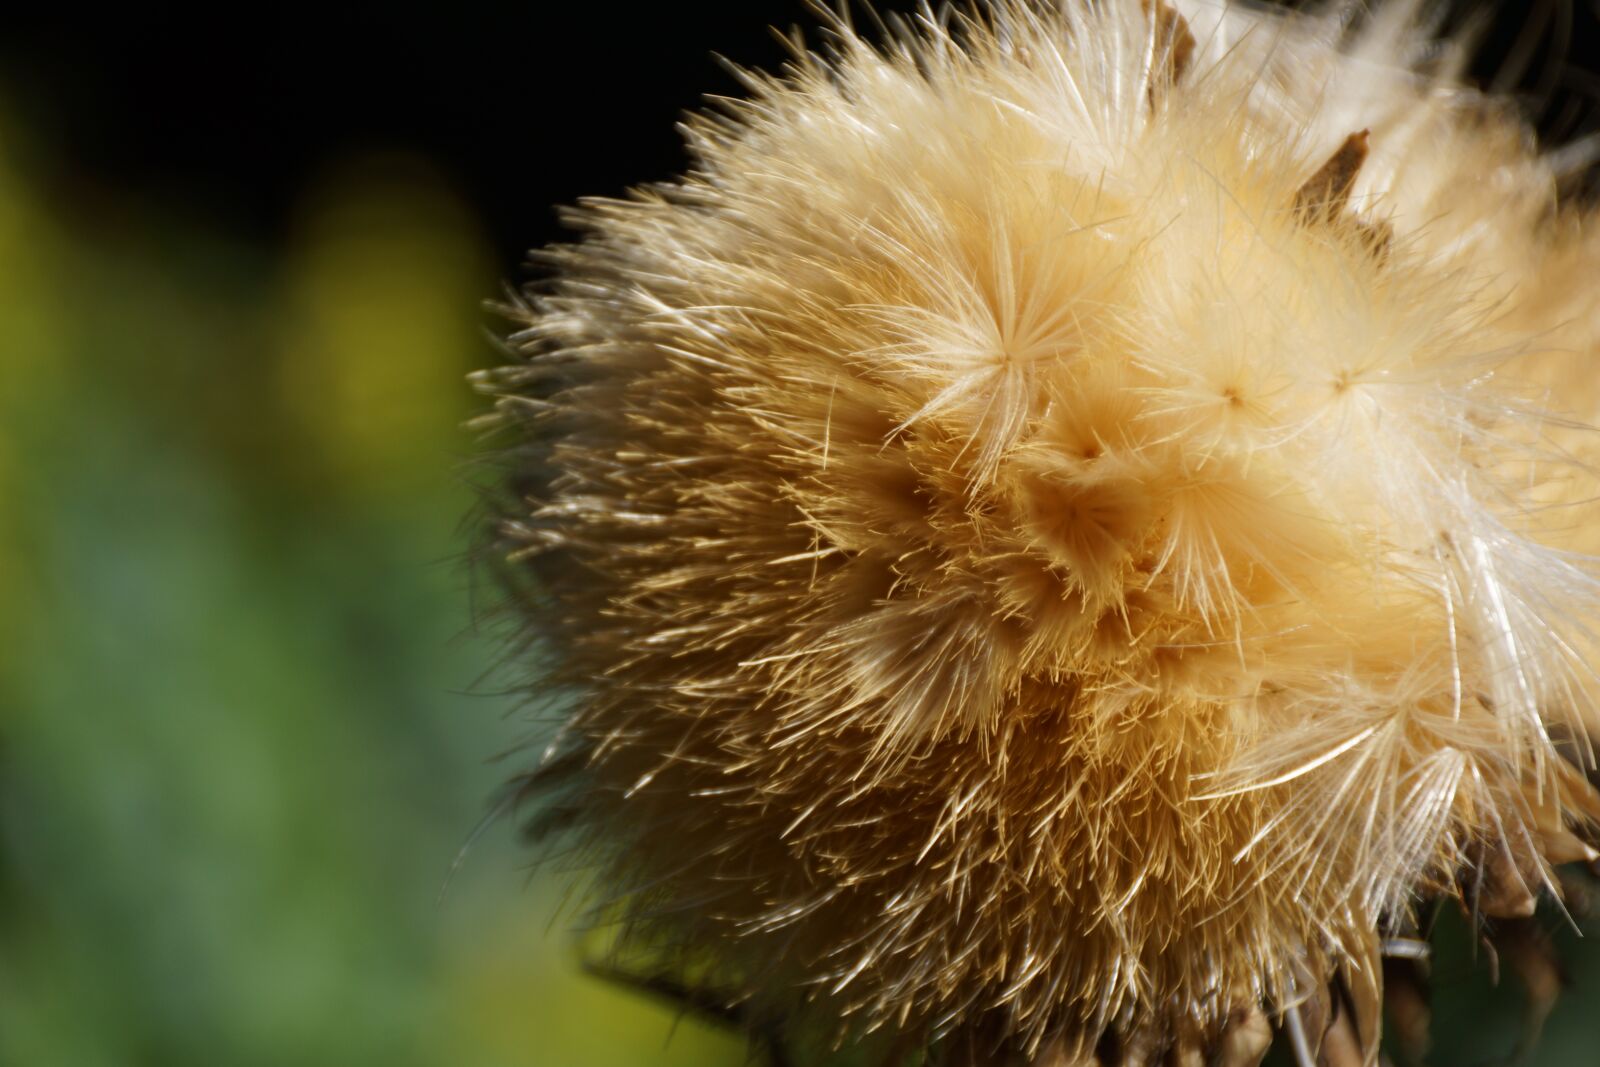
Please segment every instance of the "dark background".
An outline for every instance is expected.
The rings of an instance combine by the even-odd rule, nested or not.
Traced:
[[[40,5],[0,15],[0,1064],[276,1064],[730,1066],[745,1061],[739,1042],[581,977],[555,880],[534,879],[505,824],[472,836],[495,788],[525,756],[489,762],[535,734],[497,661],[495,626],[473,624],[463,516],[472,508],[469,370],[495,362],[498,321],[482,302],[522,275],[523,252],[560,236],[552,206],[670,176],[685,163],[673,123],[707,94],[737,91],[711,54],[770,69],[785,55],[766,27],[809,21],[799,0],[721,6],[458,0],[450,4]],[[1474,77],[1518,92],[1553,144],[1600,129],[1594,7],[1506,4],[1489,20]],[[1494,996],[1485,962],[1458,929],[1440,951],[1436,1065],[1505,1063],[1525,1038],[1514,981]],[[1571,986],[1530,1064],[1600,1063],[1600,956],[1550,915],[1546,924],[1569,953]],[[1528,62],[1504,66],[1530,23]]]
[[[13,21],[0,46],[0,82],[9,88],[12,108],[57,148],[71,175],[205,213],[210,220],[268,241],[280,236],[297,197],[327,163],[365,149],[396,148],[428,158],[481,217],[509,271],[523,250],[556,236],[551,206],[593,193],[619,193],[628,183],[668,177],[684,163],[674,124],[707,93],[730,93],[738,88],[712,53],[752,66],[775,67],[785,53],[767,28],[808,19],[799,0],[742,5],[573,3],[551,4],[461,0],[447,4],[280,4],[176,12],[157,5],[106,6],[89,14],[72,7]]]
[[[178,11],[161,4],[46,8],[10,22],[0,46],[0,77],[16,114],[50,141],[73,177],[185,206],[261,239],[279,237],[296,198],[327,162],[364,148],[401,148],[432,160],[482,219],[502,263],[512,272],[522,251],[559,236],[550,206],[672,175],[685,162],[673,124],[707,94],[737,93],[737,84],[713,57],[773,70],[786,55],[769,28],[813,23],[803,0],[762,0],[746,4],[510,2],[308,4],[294,2]],[[1498,4],[1466,1],[1449,6],[1448,25],[1479,24],[1483,41],[1472,73],[1478,83],[1517,92],[1549,138],[1559,143],[1600,128],[1600,4],[1593,0]],[[881,12],[913,11],[914,3],[879,2]]]

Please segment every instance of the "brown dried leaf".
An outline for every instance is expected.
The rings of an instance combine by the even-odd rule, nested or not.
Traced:
[[[1394,1035],[1400,1052],[1405,1061],[1416,1064],[1424,1060],[1431,1043],[1431,990],[1425,961],[1390,957],[1384,961],[1384,1004],[1390,1033]]]
[[[1537,904],[1535,888],[1539,883],[1537,862],[1526,845],[1518,847],[1519,841],[1502,838],[1499,842],[1486,848],[1479,869],[1480,880],[1475,897],[1475,907],[1480,914],[1497,919],[1524,919],[1534,914]]]
[[[1149,93],[1150,103],[1154,105],[1162,91],[1178,82],[1191,62],[1197,43],[1184,17],[1163,0],[1141,0],[1141,6],[1146,16],[1154,20],[1154,48],[1158,66],[1153,72]]]
[[[1323,166],[1302,185],[1295,195],[1294,208],[1303,220],[1332,221],[1344,212],[1353,185],[1369,153],[1369,131],[1364,129],[1348,136]]]
[[[1519,1046],[1522,1051],[1530,1050],[1536,1043],[1566,981],[1554,944],[1543,929],[1531,921],[1523,920],[1503,924],[1492,936],[1500,957],[1522,983],[1526,999],[1523,1036]]]

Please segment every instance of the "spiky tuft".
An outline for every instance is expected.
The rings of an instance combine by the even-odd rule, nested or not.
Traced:
[[[827,55],[799,54],[782,77],[748,75],[749,99],[689,122],[693,168],[683,179],[571,212],[583,240],[546,252],[555,281],[527,298],[517,364],[485,375],[517,487],[494,531],[502,552],[535,581],[528,617],[556,664],[540,684],[569,694],[561,735],[524,787],[545,801],[545,823],[578,833],[633,941],[680,946],[761,1017],[824,1016],[989,1060],[1086,1055],[1123,1063],[1253,1063],[1268,1013],[1284,1021],[1303,1055],[1374,1057],[1382,939],[1407,936],[1419,898],[1454,895],[1482,914],[1525,915],[1600,812],[1585,776],[1596,686],[1593,454],[1600,242],[1588,221],[1555,209],[1555,173],[1503,109],[1455,85],[1454,51],[1426,48],[1410,4],[1392,5],[1351,32],[1332,16],[1284,18],[1198,3],[993,1],[966,15],[927,12],[876,47],[836,19]]]

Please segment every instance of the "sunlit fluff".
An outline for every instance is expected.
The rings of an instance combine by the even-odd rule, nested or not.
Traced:
[[[669,947],[757,1021],[813,1019],[944,1043],[952,1063],[1089,1055],[1114,1063],[1254,1063],[1273,1017],[1305,1056],[1355,1063],[1375,1056],[1382,944],[1410,936],[1419,899],[1456,896],[1478,915],[1522,915],[1555,886],[1552,864],[1593,856],[1579,838],[1598,810],[1584,774],[1595,687],[1595,481],[1590,466],[1600,245],[1583,219],[1555,208],[1558,174],[1504,109],[1455,86],[1458,50],[1429,48],[1409,6],[1390,6],[1351,30],[1335,15],[1286,19],[1200,3],[991,1],[974,14],[926,13],[876,47],[836,20],[825,57],[800,52],[783,76],[748,75],[749,99],[691,119],[686,177],[571,211],[582,240],[543,253],[553,276],[518,305],[517,362],[483,376],[509,477],[492,532],[548,668],[536,683],[561,706],[560,734],[520,788],[597,866],[603,913],[624,919],[624,943]]]

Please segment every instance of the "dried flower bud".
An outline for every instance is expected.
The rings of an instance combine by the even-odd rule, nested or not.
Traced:
[[[749,99],[689,122],[693,169],[682,179],[572,211],[583,239],[544,253],[555,277],[519,306],[518,363],[483,376],[512,473],[493,533],[562,700],[560,737],[519,788],[542,801],[541,827],[576,834],[630,943],[674,946],[757,1019],[810,1017],[944,1045],[949,1063],[1254,1064],[1275,1018],[1305,1062],[1356,1064],[1375,1060],[1384,939],[1405,935],[1420,898],[1455,897],[1480,916],[1522,916],[1558,888],[1551,865],[1583,857],[1600,806],[1586,779],[1595,693],[1595,416],[1600,242],[1588,220],[1556,210],[1555,169],[1506,111],[1452,81],[1458,51],[1427,49],[1405,3],[1347,32],[1330,17],[1279,17],[1196,2],[992,0],[970,15],[925,16],[876,47],[839,22],[828,56],[800,55],[783,77],[748,76]]]

